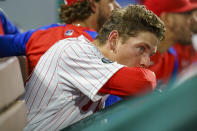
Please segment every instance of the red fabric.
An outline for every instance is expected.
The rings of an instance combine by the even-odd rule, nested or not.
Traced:
[[[192,2],[197,2],[197,0],[189,0]]]
[[[197,51],[192,59],[192,63],[197,62]]]
[[[167,84],[172,74],[174,67],[175,60],[175,56],[169,52],[163,53],[165,54],[161,54],[157,52],[154,56],[151,57],[151,61],[154,63],[148,68],[153,71],[156,75],[157,80],[161,80],[164,84]],[[178,62],[178,72],[180,72],[187,67],[193,62],[197,59],[197,55],[194,50],[192,46],[193,45],[182,45],[178,43],[173,46],[177,54]]]
[[[175,58],[174,55],[170,54],[172,53],[167,52],[161,55],[161,54],[157,52],[154,56],[151,57],[151,59],[152,65],[148,68],[155,73],[157,80],[162,80],[162,82],[167,84],[171,76],[173,71]]]
[[[108,81],[99,91],[100,93],[111,94],[121,96],[134,96],[149,92],[154,90],[156,86],[156,80],[155,76],[153,72],[147,69],[143,68],[135,67],[137,68],[129,67],[123,67],[111,77]]]
[[[159,17],[162,12],[168,12],[177,13],[186,12],[197,8],[197,3],[192,3],[188,0],[144,0],[144,3],[143,3],[147,8],[147,9],[151,10],[156,14],[157,14]]]
[[[26,55],[28,59],[28,74],[30,74],[32,72],[40,58],[50,47],[60,40],[67,38],[73,37],[77,37],[81,35],[83,35],[88,39],[91,41],[93,41],[93,39],[90,35],[83,31],[86,30],[91,30],[91,29],[84,27],[80,27],[72,25],[67,24],[66,26],[61,26],[50,28],[47,30],[39,30],[32,34],[32,35],[26,45]],[[69,30],[73,30],[73,34],[69,36],[65,36],[65,32]]]
[[[73,4],[80,1],[85,1],[83,0],[64,0],[64,3],[69,6],[72,4]]]
[[[3,27],[0,19],[0,35],[4,35],[4,32]]]
[[[182,45],[178,43],[174,45],[174,47],[177,53],[178,57],[179,70],[178,70],[179,72],[186,68],[190,65],[191,65],[195,56],[195,52],[196,53],[192,46],[192,44],[188,45]]]

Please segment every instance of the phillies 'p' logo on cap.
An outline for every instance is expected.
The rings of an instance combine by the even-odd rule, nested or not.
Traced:
[[[70,6],[72,4],[76,3],[77,2],[81,2],[85,0],[64,0],[65,5]]]

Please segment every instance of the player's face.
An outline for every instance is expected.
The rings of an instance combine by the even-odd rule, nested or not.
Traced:
[[[192,31],[190,29],[190,21],[189,17],[191,17],[187,14],[182,14],[176,13],[178,14],[171,14],[171,17],[174,17],[171,19],[171,23],[167,25],[169,26],[169,28],[173,33],[176,41],[179,42],[181,42],[183,44],[190,44],[191,42],[192,35]]]
[[[193,33],[197,33],[197,9],[193,11],[192,12],[190,18],[190,28]]]
[[[157,45],[159,41],[157,37],[152,33],[148,32],[141,32],[135,37],[131,37],[123,43],[121,43],[121,39],[119,42],[116,48],[116,54],[115,52],[116,61],[120,64],[122,64],[131,67],[148,67],[150,64],[150,55],[151,57],[155,53],[157,49]]]
[[[115,1],[117,0],[100,0],[99,4],[99,8],[98,11],[99,9],[98,16],[98,20],[97,22],[99,30],[102,26],[107,20],[110,16],[113,9],[120,8],[120,5]]]

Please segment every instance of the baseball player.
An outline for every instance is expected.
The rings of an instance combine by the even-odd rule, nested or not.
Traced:
[[[156,55],[152,57],[152,64],[150,68],[153,72],[154,71],[157,77],[159,84],[163,85],[172,84],[176,79],[179,72],[186,67],[192,63],[192,58],[195,53],[195,52],[191,44],[192,32],[190,29],[190,12],[197,8],[197,3],[192,3],[188,0],[172,0],[174,1],[168,0],[145,0],[144,5],[158,15],[162,19],[166,22],[167,28],[166,33],[165,40],[161,42],[160,46],[158,47],[158,51]]]
[[[150,56],[154,54],[160,40],[162,40],[165,31],[163,22],[153,13],[141,5],[133,5],[123,9],[117,9],[113,11],[111,16],[101,29],[96,39],[92,42],[82,35],[78,37],[63,39],[56,43],[43,54],[35,68],[29,80],[26,85],[26,91],[25,98],[28,115],[28,123],[24,130],[59,130],[80,120],[90,115],[100,109],[104,107],[104,102],[109,93],[123,97],[128,96],[136,96],[154,90],[156,82],[154,73],[148,69],[142,68],[150,65]]]
[[[65,24],[54,24],[47,26],[42,27],[38,29],[29,31],[21,34],[15,35],[9,35],[4,37],[0,37],[1,48],[0,51],[0,57],[10,56],[17,55],[26,55],[28,63],[28,69],[29,75],[36,65],[41,56],[56,42],[62,39],[72,37],[78,37],[79,35],[83,35],[91,41],[95,38],[97,34],[96,31],[98,31],[102,25],[107,19],[110,15],[112,10],[119,7],[118,3],[114,0],[79,0],[81,1],[75,0],[65,0],[66,5],[62,5],[60,13],[60,17]]]
[[[122,98],[115,95],[109,95],[109,96],[105,102],[105,107],[111,106],[113,104],[121,100],[122,100]],[[129,0],[122,1],[118,0],[121,2],[119,2],[122,7],[125,7],[131,4],[141,4],[141,1],[139,0],[131,0],[133,1]]]
[[[0,36],[4,35],[15,34],[20,33],[19,29],[10,21],[8,20],[4,13],[2,9],[0,7]]]

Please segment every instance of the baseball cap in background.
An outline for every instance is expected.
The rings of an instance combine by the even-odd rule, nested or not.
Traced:
[[[197,0],[189,0],[192,2],[197,2]]]
[[[181,13],[185,12],[190,11],[197,8],[197,2],[192,2],[192,3],[188,0],[144,0],[144,3],[143,3],[146,7],[148,9],[152,11],[159,16],[160,16],[160,14],[164,12],[177,13]]]
[[[71,6],[69,5],[73,4],[77,2],[81,2],[85,0],[64,0],[64,2],[67,6]]]

